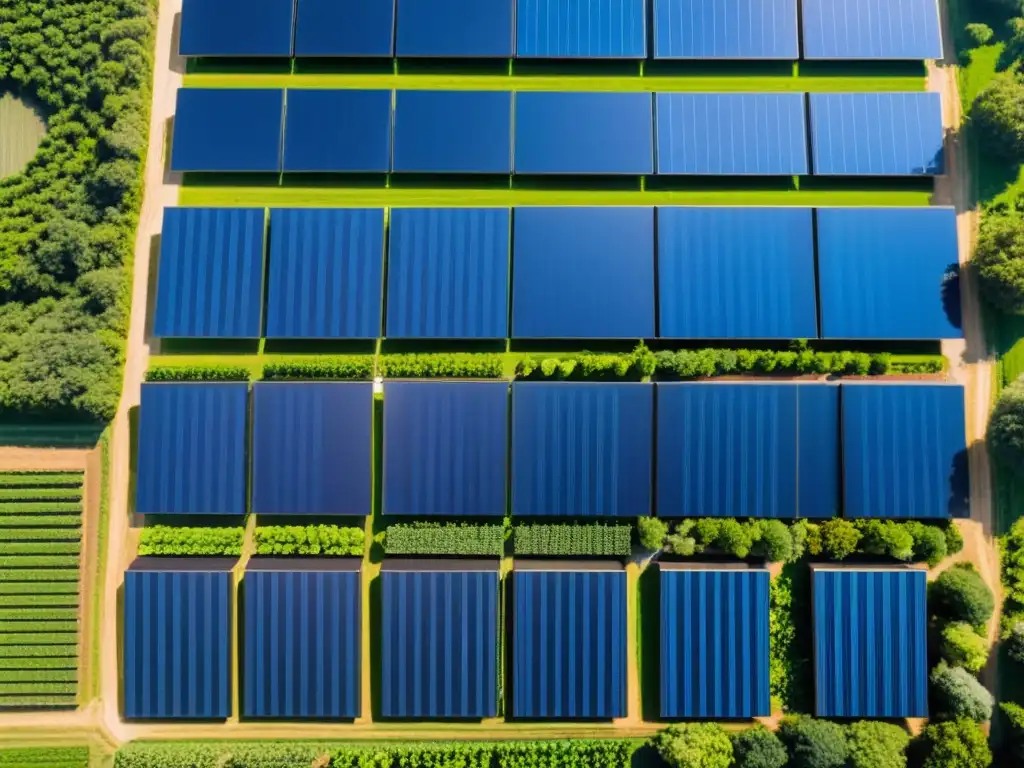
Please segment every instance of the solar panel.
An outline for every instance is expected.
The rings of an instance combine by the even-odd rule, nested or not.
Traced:
[[[583,175],[648,174],[654,171],[651,94],[645,93],[517,92],[515,111],[515,174],[572,174]]]
[[[384,515],[456,516],[460,517],[501,516],[506,514],[508,446],[508,386],[506,382],[389,382],[384,383],[384,410],[383,511]]]
[[[657,173],[667,175],[756,175],[760,176],[803,175],[809,172],[808,164],[804,96],[790,93],[658,93],[655,106],[657,116]]]
[[[941,59],[943,53],[937,0],[806,0],[802,0],[802,26],[804,57],[808,59],[908,59],[912,60]]]
[[[516,54],[517,58],[578,58],[641,59],[646,57],[646,0],[576,0],[566,3],[561,0],[518,0],[516,12],[517,27]]]
[[[182,0],[179,50],[180,56],[267,57],[288,57],[292,55],[292,41],[294,0]]]
[[[476,58],[511,58],[513,54],[514,17],[514,0],[398,0],[396,51],[398,57]]]
[[[797,24],[797,0],[746,0],[740,3],[733,0],[654,0],[654,59],[775,59],[794,60],[800,57]]]
[[[517,516],[568,516],[577,517],[642,516],[651,513],[653,386],[639,383],[542,383],[526,382],[512,384],[512,513]]]
[[[652,208],[580,207],[519,208],[514,212],[513,336],[519,338],[552,339],[594,338],[651,338],[654,334],[654,213]]]
[[[317,339],[374,339],[380,335],[382,312],[384,238],[384,209],[271,209],[266,337],[272,338]]]
[[[144,383],[141,390],[136,501],[137,514],[242,515],[246,513],[246,435],[248,404],[248,385],[244,383]]]
[[[508,296],[511,214],[509,209],[472,208],[458,209],[392,208],[390,215],[386,336],[390,338],[483,339],[508,337]]]
[[[160,244],[160,255],[153,332],[155,337],[190,338],[259,338],[261,331],[265,213],[259,208],[165,208]]]
[[[812,209],[802,208],[663,207],[657,209],[659,307],[659,336],[669,338],[706,339],[775,339],[817,338],[817,317]]]
[[[253,422],[252,513],[272,515],[341,515],[364,516],[371,514],[373,392],[371,383],[329,382],[261,382],[253,385]]]
[[[822,337],[830,339],[901,339],[914,340],[962,337],[959,302],[957,225],[954,208],[822,208],[817,211],[817,235]]]
[[[177,94],[177,105],[174,120],[171,160],[171,172],[279,172],[281,168],[281,140],[283,109],[283,90],[277,89],[180,88]]]
[[[396,91],[393,168],[396,173],[418,173],[509,174],[512,168],[512,94],[508,92],[464,91],[400,91]]]
[[[842,431],[844,466],[844,516],[851,518],[888,518],[921,519],[966,516],[968,511],[969,479],[966,449],[964,387],[946,384],[901,383],[897,384],[852,384],[842,386]]]
[[[886,176],[939,175],[944,172],[943,132],[940,94],[933,92],[914,93],[810,93],[810,124],[814,175]]]
[[[295,55],[315,57],[324,56],[353,57],[392,57],[394,52],[395,0],[297,0],[295,43]]]
[[[288,89],[283,166],[284,172],[338,172],[387,173],[391,168],[392,116],[392,93],[385,90],[346,90]]]

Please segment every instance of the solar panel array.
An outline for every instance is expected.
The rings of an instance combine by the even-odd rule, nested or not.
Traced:
[[[182,56],[261,57],[296,57],[530,59],[799,59],[812,59],[938,59],[943,55],[936,0],[800,0],[800,30],[797,0],[574,0],[373,0],[183,0],[180,52]],[[647,44],[648,22],[653,30],[653,43]]]
[[[681,93],[547,92],[397,90],[392,101],[391,91],[187,88],[179,90],[170,168],[178,172],[280,172],[614,176],[738,175],[753,176],[931,176],[944,172],[940,95],[922,92],[870,94],[731,93],[727,94]]]

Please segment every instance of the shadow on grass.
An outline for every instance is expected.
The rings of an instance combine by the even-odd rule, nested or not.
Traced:
[[[337,340],[267,339],[264,343],[263,353],[268,354],[327,355],[371,355],[375,353],[376,344],[375,340]]]
[[[813,714],[814,707],[813,652],[812,598],[811,591],[811,572],[806,560],[784,565],[780,578],[787,578],[791,586],[791,601],[789,615],[792,625],[793,633],[785,658],[781,660],[787,669],[781,692],[784,699],[785,708],[788,713]]]
[[[159,355],[254,355],[259,353],[260,340],[256,339],[237,340],[225,339],[182,339],[162,338],[160,342]]]
[[[100,422],[54,422],[50,420],[38,420],[26,419],[20,420],[0,421],[0,447],[65,448],[94,448],[107,424]]]
[[[505,339],[495,340],[461,340],[427,339],[384,339],[381,343],[381,354],[418,354],[441,353],[504,353],[506,344]]]
[[[641,712],[644,721],[653,722],[660,720],[660,589],[658,568],[653,564],[641,572],[638,581],[637,607],[638,611],[638,661],[640,665],[640,676]]]
[[[867,78],[925,77],[927,73],[924,61],[800,61],[799,66],[799,76],[804,77]]]
[[[189,57],[187,61],[186,74],[289,74],[292,70],[292,58],[258,57],[229,57],[225,58],[213,57]]]
[[[370,624],[370,646],[367,651],[369,657],[371,686],[371,704],[373,722],[380,722],[382,718],[382,668],[381,657],[382,613],[382,578],[378,575],[371,580],[368,591]]]

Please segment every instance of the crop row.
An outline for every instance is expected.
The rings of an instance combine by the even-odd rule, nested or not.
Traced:
[[[77,595],[79,586],[77,579],[70,581],[23,583],[15,582],[0,582],[0,595]]]
[[[631,552],[632,525],[582,524],[578,525],[556,524],[525,524],[514,526],[514,551],[516,555],[540,555],[563,556],[585,555],[604,556],[628,556]]]
[[[12,488],[0,487],[0,500],[5,502],[12,501],[30,502],[35,501],[51,501],[55,500],[80,502],[82,495],[81,487],[55,488],[28,488],[24,487]]]
[[[77,620],[77,608],[73,607],[68,608],[36,607],[7,608],[0,607],[0,621],[16,621]]]
[[[138,551],[138,555],[221,556],[240,556],[244,535],[244,527],[195,527],[158,525],[142,528]]]
[[[48,501],[44,502],[29,501],[25,502],[3,501],[0,504],[0,516],[58,514],[81,512],[81,502]]]
[[[77,593],[65,594],[44,594],[23,593],[11,595],[0,593],[0,617],[4,616],[6,611],[13,609],[25,610],[65,609],[75,612],[77,611],[78,599]]]
[[[72,694],[76,692],[76,683],[72,682],[41,683],[37,682],[24,683],[0,681],[0,695],[39,694],[45,695]]]
[[[38,570],[19,569],[15,570],[0,568],[0,582],[26,582],[79,581],[79,573],[77,568],[60,569],[52,567],[48,569]]]
[[[17,472],[2,472],[0,476],[0,488],[15,487],[67,487],[82,486],[84,473],[70,472],[58,472],[50,473],[28,472],[23,473]]]
[[[35,658],[62,658],[77,659],[77,635],[69,637],[64,634],[62,644],[56,642],[48,644],[39,644],[31,646],[23,645],[6,645],[0,644],[0,659]]]
[[[7,669],[2,673],[3,681],[11,683],[77,683],[78,675],[77,670],[73,669]]]
[[[447,523],[418,522],[410,524],[397,524],[389,526],[384,533],[378,535],[377,540],[382,543],[387,554],[396,555],[464,555],[499,556],[503,554],[505,537],[504,526],[500,524],[482,525]]]
[[[81,516],[77,515],[53,514],[54,515],[36,514],[14,515],[0,513],[0,527],[14,528],[77,527],[81,526]]]
[[[65,656],[63,657],[10,657],[0,658],[0,670],[77,670],[77,658],[73,656]],[[7,672],[1,673],[6,677]],[[45,646],[49,649],[53,646]]]
[[[4,634],[25,636],[37,633],[66,632],[76,632],[78,628],[77,619],[71,620],[17,620],[13,621],[7,620],[0,620],[0,633]]]
[[[254,535],[258,555],[315,555],[338,556],[361,556],[364,550],[364,531],[359,528],[330,525],[309,525],[305,526],[257,526]]]
[[[48,768],[59,766],[70,768],[85,768],[89,759],[89,747],[30,747],[22,748],[0,749],[0,766],[10,768],[14,765],[44,765]]]
[[[8,556],[0,556],[0,569],[39,568],[78,568],[79,562],[79,554],[49,555],[16,554]]]
[[[80,527],[68,528],[6,528],[0,527],[0,542],[14,542],[18,541],[33,542],[42,542],[42,543],[59,541],[74,542],[79,542],[81,538],[81,531]]]
[[[77,643],[76,626],[69,631],[59,631],[28,633],[23,632],[15,633],[0,631],[0,646],[31,646],[54,645],[67,645]]]
[[[31,707],[36,708],[50,706],[65,706],[69,707],[74,706],[76,702],[74,693],[61,696],[53,695],[6,695],[0,694],[0,707]]]
[[[7,555],[57,555],[64,554],[73,555],[80,552],[80,543],[75,541],[64,542],[40,541],[32,541],[30,542],[8,543],[3,546],[3,552]]]

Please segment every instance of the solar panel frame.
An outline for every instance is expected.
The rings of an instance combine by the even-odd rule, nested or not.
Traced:
[[[897,3],[885,0],[802,0],[802,35],[804,58],[810,60],[917,60],[940,59],[944,56],[938,4],[935,0],[901,0]]]
[[[395,51],[399,58],[510,58],[514,55],[515,16],[515,0],[409,0],[398,0]]]
[[[565,5],[559,0],[517,0],[515,57],[522,59],[644,59],[647,55],[647,0],[575,0]],[[618,26],[612,17],[618,15]]]
[[[392,91],[385,90],[288,89],[284,134],[282,167],[284,172],[323,173],[388,173],[391,169],[392,125]]]
[[[653,56],[654,60],[719,59],[742,60],[796,60],[800,58],[797,0],[754,0],[745,3],[725,2],[721,0],[653,0]],[[677,28],[683,35],[688,30],[697,31],[689,40],[677,38],[674,34]],[[758,30],[761,34],[759,40],[755,39]]]
[[[295,34],[295,57],[334,57],[389,58],[394,56],[396,1],[375,0],[369,3],[364,0],[297,0]]]
[[[254,9],[252,0],[182,0],[178,52],[181,57],[290,57],[293,52],[294,8],[295,0],[258,0],[259,8]]]

